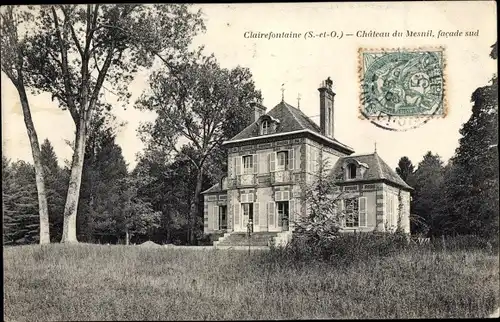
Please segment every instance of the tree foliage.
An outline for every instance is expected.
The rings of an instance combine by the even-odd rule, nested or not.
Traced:
[[[32,29],[37,31],[24,50],[22,59],[29,74],[27,84],[35,90],[50,92],[61,108],[68,110],[74,122],[76,131],[69,186],[66,201],[62,242],[77,242],[76,233],[76,219],[87,135],[93,115],[100,105],[111,109],[110,104],[103,104],[101,89],[105,86],[113,91],[120,101],[127,103],[130,96],[128,85],[139,68],[150,68],[156,57],[166,61],[183,55],[193,36],[204,27],[199,12],[193,14],[185,4],[162,5],[120,4],[90,4],[86,5],[41,5],[34,16]]]
[[[413,175],[414,171],[414,167],[411,161],[408,157],[404,156],[402,157],[401,157],[398,163],[398,167],[396,169],[397,174],[407,183],[409,184],[409,181],[411,181],[411,176]]]
[[[304,192],[302,201],[306,204],[308,212],[308,216],[296,216],[295,227],[294,234],[299,238],[307,239],[309,243],[318,243],[338,236],[339,231],[342,227],[344,221],[348,219],[340,208],[338,203],[342,193],[330,174],[331,166],[326,159],[320,158],[318,162],[317,170],[313,175],[312,181],[304,183]]]
[[[252,101],[261,97],[260,92],[256,91],[251,72],[247,68],[237,67],[231,70],[221,68],[213,56],[204,56],[199,52],[195,52],[185,59],[174,63],[166,64],[165,68],[152,74],[150,81],[150,89],[137,101],[137,107],[141,110],[153,111],[158,116],[154,122],[143,124],[141,129],[142,139],[148,144],[154,146],[162,146],[164,150],[180,155],[191,163],[196,170],[196,182],[188,220],[190,228],[190,243],[194,242],[196,227],[200,217],[199,207],[203,178],[207,165],[219,149],[223,141],[235,135],[247,125],[252,111],[248,105]],[[184,142],[183,147],[179,148],[179,142]]]
[[[447,183],[447,197],[450,215],[454,225],[454,232],[461,234],[476,234],[484,236],[498,236],[498,218],[499,209],[498,188],[499,183],[498,166],[498,79],[495,74],[490,84],[479,88],[474,91],[471,97],[473,104],[471,117],[462,127],[460,132],[462,136],[455,154],[451,161],[452,166]],[[494,44],[491,57],[496,59],[497,43]]]

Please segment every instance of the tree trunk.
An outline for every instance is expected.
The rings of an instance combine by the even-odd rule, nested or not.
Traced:
[[[125,231],[125,245],[129,245],[130,239],[130,237],[128,228],[126,228]]]
[[[203,178],[203,168],[202,165],[199,169],[197,176],[196,182],[196,186],[194,195],[194,199],[191,205],[190,217],[189,224],[189,242],[191,245],[194,244],[194,232],[196,223],[196,219],[198,215],[199,205],[199,196],[201,192],[202,188]]]
[[[76,235],[76,221],[81,182],[82,177],[84,156],[85,151],[86,131],[87,126],[85,115],[81,115],[80,118],[76,133],[75,147],[72,160],[70,177],[64,213],[63,233],[62,236],[61,243],[77,243],[78,241]]]
[[[36,183],[39,207],[40,231],[40,237],[39,244],[50,244],[49,221],[49,217],[47,197],[43,170],[43,166],[41,160],[41,154],[37,134],[32,119],[28,100],[22,80],[20,78],[20,84],[16,86],[19,94],[25,123],[31,147],[34,163]]]

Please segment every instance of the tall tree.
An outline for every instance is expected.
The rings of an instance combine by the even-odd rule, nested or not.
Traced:
[[[25,53],[28,49],[31,40],[28,36],[23,37],[20,35],[19,28],[26,28],[28,23],[34,16],[24,7],[5,6],[0,12],[1,54],[1,69],[8,77],[17,90],[20,99],[23,116],[30,144],[34,165],[36,183],[36,187],[38,198],[39,218],[40,236],[39,240],[40,244],[45,244],[50,243],[49,222],[49,216],[46,192],[40,148],[36,130],[32,119],[30,105],[26,89],[26,58]]]
[[[471,99],[473,103],[471,117],[462,127],[460,132],[462,136],[454,156],[451,161],[452,165],[447,183],[447,196],[455,232],[461,234],[478,234],[482,236],[498,236],[499,226],[499,206],[498,141],[498,78],[495,74],[489,85],[478,88],[473,93]],[[490,55],[493,59],[497,59],[497,44],[492,46],[492,51]]]
[[[75,125],[75,137],[70,177],[65,206],[63,234],[61,242],[77,242],[77,211],[87,136],[91,119],[102,98],[102,88],[106,86],[114,91],[121,101],[127,101],[130,96],[128,85],[139,67],[151,67],[155,57],[160,57],[164,60],[173,59],[184,52],[194,36],[203,26],[199,13],[191,13],[185,4],[162,5],[115,4],[111,5],[89,4],[84,6],[80,5],[59,5],[41,6],[33,27],[38,33],[26,54],[29,65],[31,85],[40,90],[50,92],[62,108],[68,110]]]
[[[401,157],[398,163],[398,167],[396,169],[397,174],[407,183],[410,178],[411,174],[412,176],[414,172],[414,167],[411,161],[408,157],[404,156],[402,157]]]
[[[429,151],[424,155],[423,160],[419,163],[414,175],[414,186],[415,191],[411,205],[414,213],[424,220],[425,224],[421,222],[413,222],[411,231],[418,233],[426,233],[434,236],[442,234],[443,230],[447,228],[448,223],[446,220],[446,211],[444,201],[444,169],[443,162],[438,154],[433,154]]]
[[[166,65],[167,70],[156,72],[150,77],[150,90],[143,95],[137,102],[137,108],[155,112],[158,118],[153,122],[144,124],[141,131],[146,142],[153,145],[163,145],[167,149],[182,155],[193,164],[196,170],[196,184],[190,208],[189,225],[189,237],[190,243],[194,243],[195,236],[194,232],[196,223],[199,216],[200,195],[207,163],[211,156],[221,145],[223,141],[233,136],[247,124],[251,111],[247,104],[256,99],[260,99],[261,95],[255,88],[251,73],[248,69],[237,67],[231,70],[221,68],[213,56],[204,57],[197,52],[189,59]],[[177,147],[181,141],[187,142],[182,150]]]
[[[38,206],[35,173],[34,167],[30,164],[24,161],[18,161],[11,164],[8,160],[2,157],[2,195],[4,223],[4,244],[26,244],[39,242],[39,229],[40,225],[37,214]]]

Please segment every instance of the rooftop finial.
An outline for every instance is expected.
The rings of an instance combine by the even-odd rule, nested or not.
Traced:
[[[297,99],[297,106],[299,110],[300,108],[300,104],[301,96],[299,92]]]
[[[377,143],[375,140],[374,145],[374,153],[377,153]]]
[[[284,87],[285,83],[284,82],[281,86],[282,96],[282,102],[284,102],[284,96],[285,88]]]

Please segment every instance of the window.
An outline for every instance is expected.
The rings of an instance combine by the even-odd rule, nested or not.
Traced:
[[[345,214],[346,218],[345,221],[345,226],[348,227],[358,227],[359,225],[359,205],[358,198],[349,198],[351,199],[346,199],[344,200],[345,208]]]
[[[264,135],[269,134],[270,130],[270,125],[269,121],[265,120],[262,122],[261,129],[261,134]]]
[[[243,173],[246,174],[252,174],[254,170],[253,169],[253,155],[243,156]]]
[[[286,231],[289,225],[288,223],[289,217],[289,202],[287,201],[279,201],[281,202],[276,202],[277,206],[278,218],[278,226],[283,227]]]
[[[276,170],[280,170],[282,171],[287,169],[288,159],[288,151],[281,151],[277,153],[277,161]]]
[[[356,177],[356,165],[351,163],[347,167],[347,178],[350,179],[355,179]]]
[[[227,206],[220,206],[219,209],[219,221],[220,229],[227,229]]]
[[[360,197],[358,198],[351,198],[343,200],[345,215],[345,227],[355,228],[360,227],[367,227],[367,197]]]

